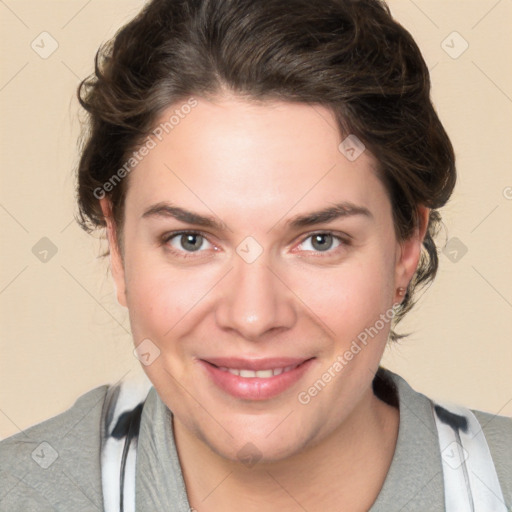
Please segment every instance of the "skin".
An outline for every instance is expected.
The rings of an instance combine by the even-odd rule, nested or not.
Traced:
[[[421,224],[407,241],[396,240],[389,197],[378,176],[374,157],[366,150],[352,163],[337,149],[341,139],[331,112],[323,107],[283,102],[258,103],[224,93],[213,101],[197,97],[198,104],[129,174],[122,252],[118,246],[108,198],[100,200],[107,221],[112,270],[120,304],[128,308],[135,346],[148,337],[161,353],[150,365],[143,367],[162,400],[172,410],[176,442],[191,506],[200,511],[260,510],[263,503],[266,511],[368,510],[382,488],[396,446],[399,411],[377,399],[370,386],[386,345],[389,323],[305,406],[296,397],[314,383],[349,347],[354,338],[402,299],[396,289],[407,286],[417,266],[429,211],[420,207]],[[271,399],[261,401],[237,399],[214,386],[197,360],[216,356],[316,358],[297,384]],[[367,209],[371,215],[353,215],[292,230],[285,221],[344,200]],[[226,230],[206,228],[167,217],[142,217],[148,207],[164,201],[225,223]],[[186,250],[179,235],[166,242],[161,239],[177,230],[199,231],[206,236],[198,251]],[[250,265],[236,253],[237,246],[251,235],[264,251]],[[250,441],[262,458],[251,468],[241,462],[236,453]],[[332,246],[313,244],[312,233],[333,233]],[[164,121],[178,105],[173,105],[161,116]]]

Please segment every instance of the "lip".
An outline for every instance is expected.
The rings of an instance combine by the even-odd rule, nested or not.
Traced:
[[[309,358],[292,358],[288,357],[270,358],[251,359],[235,357],[224,358],[218,357],[204,358],[203,360],[218,367],[236,368],[252,370],[254,371],[285,367],[298,365],[306,361]]]
[[[217,387],[234,397],[247,400],[267,400],[280,394],[295,384],[312,365],[314,358],[279,358],[257,359],[229,358],[210,358],[198,361],[204,369],[209,377]],[[241,377],[220,369],[219,367],[238,369],[245,369],[254,371],[288,367],[286,366],[297,366],[286,372],[266,378],[255,377],[251,378]]]

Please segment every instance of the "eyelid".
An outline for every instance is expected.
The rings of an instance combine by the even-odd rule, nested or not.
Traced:
[[[184,229],[180,230],[172,231],[164,233],[161,237],[162,241],[168,241],[173,238],[179,235],[190,234],[200,235],[205,238],[208,239],[209,235],[199,230],[189,229]]]
[[[347,239],[352,240],[354,237],[349,234],[345,232],[341,232],[336,230],[328,229],[329,228],[325,229],[319,229],[309,233],[305,235],[304,239],[318,234],[322,234],[333,235],[331,236],[344,240],[342,239]]]

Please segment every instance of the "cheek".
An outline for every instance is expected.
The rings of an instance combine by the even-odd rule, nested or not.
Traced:
[[[162,339],[185,314],[189,307],[190,297],[193,293],[193,287],[186,285],[185,279],[175,272],[171,274],[163,263],[147,257],[140,252],[132,251],[125,265],[125,275],[127,295],[127,304],[130,315],[135,342],[142,338],[148,338],[158,340]],[[191,280],[187,280],[189,285]]]
[[[148,251],[134,246],[126,260],[125,271],[128,310],[135,344],[148,337],[163,349],[173,340],[180,337],[191,329],[205,313],[204,308],[208,306],[209,292],[219,278],[218,271],[207,266],[196,266],[192,268],[178,267],[171,265],[159,251]],[[180,348],[174,344],[176,351]]]
[[[393,259],[388,255],[378,251],[366,251],[356,258],[347,261],[338,267],[324,269],[320,272],[314,268],[305,268],[294,280],[298,285],[294,287],[305,306],[324,322],[336,337],[345,341],[352,339],[367,327],[374,324],[381,314],[386,312],[391,306],[393,283]]]

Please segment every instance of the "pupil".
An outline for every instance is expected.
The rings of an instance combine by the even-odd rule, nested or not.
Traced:
[[[313,238],[312,243],[315,248],[316,249],[321,251],[328,250],[332,245],[332,235],[326,234],[318,234],[313,236]]]
[[[182,245],[185,249],[190,251],[194,251],[198,250],[201,246],[201,235],[191,234],[186,234],[181,236]]]

